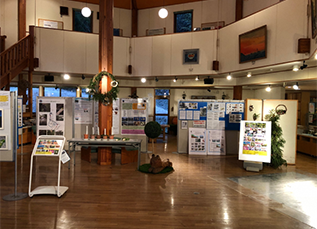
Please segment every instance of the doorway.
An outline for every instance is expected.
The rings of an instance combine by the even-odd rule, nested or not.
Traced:
[[[154,120],[156,121],[161,125],[167,125],[169,121],[169,110],[170,94],[170,90],[168,89],[155,89],[154,108]],[[165,129],[165,133],[168,133],[168,129],[166,127]]]

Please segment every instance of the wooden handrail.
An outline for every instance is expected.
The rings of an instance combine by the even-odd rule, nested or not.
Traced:
[[[0,54],[0,62],[1,68],[0,77],[7,74],[13,69],[27,59],[28,59],[29,55],[29,38],[30,36],[28,35],[12,46]]]

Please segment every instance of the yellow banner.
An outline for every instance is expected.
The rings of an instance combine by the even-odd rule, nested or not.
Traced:
[[[267,156],[267,152],[265,151],[257,151],[247,150],[243,150],[243,152],[241,153],[245,154],[254,155]]]

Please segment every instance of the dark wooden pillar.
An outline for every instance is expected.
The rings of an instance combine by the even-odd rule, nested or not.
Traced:
[[[33,80],[34,64],[34,40],[35,30],[34,32],[35,27],[34,26],[30,26],[29,29],[29,33],[30,37],[29,42],[29,65],[28,78],[29,84],[28,97],[29,111],[31,115],[32,113],[32,104],[33,92],[32,88],[33,84]]]
[[[99,71],[106,71],[112,74],[113,68],[113,10],[114,4],[113,0],[99,0]],[[100,103],[99,106],[99,128],[102,134],[105,127],[108,135],[111,134],[112,120],[112,106],[105,106]],[[98,164],[103,165],[107,165],[111,164],[111,147],[98,147]],[[104,77],[101,81],[100,85],[100,89],[102,93],[107,92],[111,90],[111,84],[110,86],[111,78],[109,77]]]
[[[132,37],[137,37],[138,35],[138,10],[136,2],[136,0],[131,0],[132,4]]]
[[[237,21],[242,19],[243,17],[243,0],[236,0],[236,13],[235,17],[236,16],[235,20]]]
[[[233,99],[236,100],[242,100],[242,86],[234,86],[233,91]]]
[[[26,0],[18,0],[18,40],[19,40],[26,36]]]

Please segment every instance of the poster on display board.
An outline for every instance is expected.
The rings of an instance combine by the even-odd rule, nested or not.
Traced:
[[[178,119],[183,120],[206,120],[207,110],[207,102],[191,101],[179,101],[178,106]]]
[[[92,124],[93,101],[88,99],[89,98],[75,98],[74,105],[74,124]]]
[[[242,102],[227,102],[226,105],[225,127],[226,130],[240,130],[240,124],[241,122],[244,118],[244,101],[240,101]]]
[[[1,109],[10,109],[10,91],[0,91],[0,105]]]
[[[14,131],[12,127],[13,105],[11,104],[14,99],[12,98],[14,98],[10,92],[11,91],[0,91],[0,150],[6,151],[11,150],[12,146],[11,141],[12,131]]]
[[[147,119],[147,103],[148,105],[147,99],[139,98],[137,99],[122,99],[121,102],[121,118],[122,122],[121,127],[121,134],[130,135],[144,135],[144,127],[148,120]]]
[[[113,130],[112,134],[118,134],[120,133],[119,129],[120,131],[119,121],[120,123],[120,100],[118,97],[115,101],[114,99],[112,105],[113,106],[112,115],[112,132]]]
[[[224,130],[225,128],[225,103],[223,102],[208,102],[207,105],[207,127],[205,127],[209,130]]]
[[[207,154],[207,150],[206,136],[206,129],[204,128],[189,128],[189,132],[188,130],[189,136],[189,142],[188,140],[189,146],[189,154],[200,155],[205,155]]]
[[[263,162],[270,163],[271,161],[271,122],[263,121],[241,121],[240,125],[240,129],[239,160],[243,160],[259,162]]]
[[[42,97],[38,97],[37,100],[37,136],[46,135],[64,135],[65,127],[65,100],[64,98]]]
[[[208,150],[207,155],[226,155],[226,148],[225,135],[225,131],[224,129],[222,130],[208,130],[207,132],[208,146]]]

